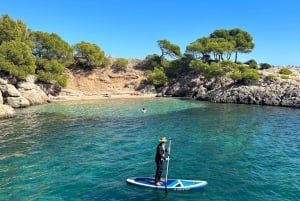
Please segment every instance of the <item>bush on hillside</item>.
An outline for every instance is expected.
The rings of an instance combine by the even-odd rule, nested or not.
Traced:
[[[254,69],[258,69],[258,65],[256,61],[253,59],[250,60],[244,63],[248,65],[249,65],[250,68]]]
[[[261,70],[266,69],[272,68],[271,67],[271,65],[267,63],[261,63],[260,65],[260,69],[263,69]]]
[[[128,60],[124,58],[118,58],[117,60],[116,58],[116,62],[115,60],[112,66],[115,70],[119,71],[126,70],[126,69],[128,65]]]
[[[292,71],[287,68],[288,67],[284,67],[280,69],[279,74],[288,75],[292,74]]]
[[[148,81],[156,87],[159,87],[165,85],[168,80],[168,77],[167,77],[162,69],[158,67],[155,67],[153,71],[153,72],[148,75]]]

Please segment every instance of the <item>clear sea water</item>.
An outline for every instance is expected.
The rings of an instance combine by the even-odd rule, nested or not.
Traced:
[[[300,109],[291,108],[228,104],[216,104],[186,99],[160,98],[151,99],[118,99],[72,102],[63,102],[41,105],[17,110],[17,118],[0,120],[0,200],[25,200],[36,201],[53,200],[57,201],[70,200],[140,201],[144,200],[153,201],[194,200],[233,201],[237,200],[288,201],[300,200]],[[129,185],[124,181],[129,177],[145,176],[153,177],[155,170],[154,158],[156,146],[161,135],[172,139],[171,156],[169,168],[169,178],[206,180],[209,184],[205,188],[192,191],[170,191],[166,193],[162,191]],[[145,115],[139,111],[144,106],[148,111]]]

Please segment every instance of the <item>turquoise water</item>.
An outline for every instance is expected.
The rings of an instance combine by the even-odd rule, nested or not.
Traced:
[[[216,104],[185,99],[155,98],[153,99],[125,99],[54,103],[17,110],[18,116],[12,119],[0,120],[0,200],[106,200],[110,201],[145,200],[153,201],[164,200],[268,200],[273,201],[300,200],[300,109],[248,105]],[[209,184],[205,188],[193,191],[170,191],[166,194],[162,191],[128,185],[125,181],[127,177],[142,176],[154,177],[155,168],[154,157],[156,144],[161,136],[172,137],[171,157],[169,169],[169,178],[206,180]],[[144,114],[139,111],[144,106],[149,112]]]

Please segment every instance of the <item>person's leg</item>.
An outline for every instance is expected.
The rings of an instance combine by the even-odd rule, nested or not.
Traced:
[[[160,172],[159,174],[160,168],[160,164],[158,160],[156,163],[156,168],[155,179],[155,183],[159,182],[160,178]]]
[[[158,169],[158,181],[156,182],[160,182],[163,169],[163,161],[161,161],[157,164],[159,164]]]

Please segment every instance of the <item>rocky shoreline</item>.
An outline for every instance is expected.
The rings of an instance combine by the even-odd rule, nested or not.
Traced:
[[[131,76],[133,80],[130,80],[125,76],[126,83],[132,83],[136,80],[135,87],[130,88],[120,80],[123,75],[117,75],[119,86],[127,86],[123,88],[115,88],[116,84],[113,80],[104,79],[106,84],[110,81],[113,89],[118,93],[90,93],[92,92],[67,88],[62,90],[58,96],[47,95],[47,89],[45,87],[36,85],[34,76],[28,76],[24,81],[15,81],[5,77],[0,78],[0,119],[14,117],[16,114],[14,109],[40,104],[44,104],[49,102],[62,101],[88,100],[97,99],[122,98],[146,98],[160,96],[185,97],[190,97],[195,99],[219,103],[253,104],[260,105],[280,106],[300,108],[300,68],[296,67],[291,67],[292,74],[287,78],[283,78],[278,72],[280,67],[273,67],[273,68],[259,71],[262,76],[259,82],[254,85],[239,85],[229,78],[225,77],[217,81],[213,80],[207,81],[201,75],[191,73],[181,77],[175,82],[167,86],[160,89],[160,91],[155,91],[153,86],[139,86],[140,81],[145,77],[139,77],[140,71],[135,76]],[[99,80],[97,75],[93,75],[94,79]],[[110,79],[116,79],[110,75]],[[93,81],[90,77],[88,81]],[[101,75],[103,78],[103,71]]]
[[[253,85],[242,85],[234,83],[234,81],[225,77],[217,82],[215,81],[208,82],[202,76],[190,74],[183,77],[173,84],[165,88],[163,93],[172,96],[185,96],[192,97],[198,100],[203,100],[218,103],[254,104],[259,105],[282,106],[300,108],[300,68],[294,67],[289,69],[293,72],[288,78],[284,78],[278,73],[280,69],[279,67],[274,67],[270,69],[259,71],[262,77],[259,82]]]
[[[7,78],[0,78],[0,118],[8,118],[16,116],[14,109],[19,108],[27,107],[32,105],[43,104],[49,102],[49,98],[45,92],[37,85],[35,83],[35,76],[27,76],[26,80],[18,82],[13,79]]]

